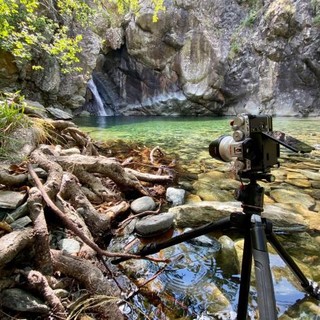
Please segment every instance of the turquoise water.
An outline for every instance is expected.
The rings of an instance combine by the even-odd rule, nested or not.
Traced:
[[[180,160],[182,167],[189,171],[195,171],[201,161],[210,161],[211,158],[208,152],[208,147],[211,141],[223,134],[232,135],[232,131],[230,125],[230,121],[234,118],[192,117],[85,117],[75,119],[75,122],[95,140],[106,141],[122,140],[128,143],[140,143],[151,148],[158,146],[167,154],[172,156]],[[320,134],[319,129],[320,119],[316,118],[306,118],[302,119],[294,118],[273,118],[273,130],[277,130],[282,131],[299,139],[306,143],[314,146],[320,143]]]
[[[200,171],[200,167],[205,163],[205,167],[213,161],[208,152],[208,147],[211,141],[223,134],[233,135],[230,125],[231,118],[225,118],[170,117],[92,117],[75,119],[75,122],[95,140],[106,141],[112,141],[121,140],[127,143],[140,143],[150,148],[158,146],[166,153],[178,159],[184,169],[196,173]],[[192,315],[189,319],[196,319],[196,315],[210,307],[209,299],[213,284],[219,286],[234,306],[238,300],[237,294],[238,286],[237,279],[231,279],[225,278],[212,258],[212,264],[206,264],[203,257],[204,252],[198,248],[195,252],[189,244],[182,244],[188,248],[176,247],[176,254],[183,252],[188,259],[188,264],[181,264],[174,265],[174,269],[167,269],[159,279],[162,283],[169,283],[164,290],[174,298],[173,302],[165,297],[162,298],[170,308],[185,310],[175,302],[182,301],[184,306],[188,306],[188,312],[181,311],[181,316],[187,313]],[[319,149],[320,141],[319,119],[273,118],[273,130],[280,130],[301,140]],[[276,285],[276,298],[279,312],[282,313],[297,301],[305,297],[305,293],[294,287],[284,277]],[[137,296],[136,302],[148,315],[153,309]],[[193,284],[202,289],[198,292],[193,286],[192,292],[182,293],[178,289],[184,289],[182,283],[189,287]],[[271,262],[277,265],[281,264],[277,255],[270,255]],[[253,296],[251,303],[251,308],[256,308],[255,292],[250,292]],[[179,319],[176,315],[169,319]],[[286,152],[282,147],[281,152]],[[200,260],[200,264],[194,263]]]
[[[105,141],[121,139],[130,142],[142,142],[149,146],[156,145],[168,148],[168,150],[177,150],[189,147],[191,152],[206,148],[211,141],[222,134],[233,134],[229,122],[234,118],[188,117],[83,117],[75,119],[75,123],[90,134],[94,139]],[[317,143],[315,136],[319,136],[319,129],[320,119],[316,118],[307,119],[289,118],[273,118],[273,130],[279,130],[296,137],[304,138],[304,141],[308,143]]]

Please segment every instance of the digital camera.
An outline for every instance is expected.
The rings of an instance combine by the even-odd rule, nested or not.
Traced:
[[[311,152],[314,148],[280,131],[273,131],[272,117],[268,115],[239,114],[230,124],[233,131],[233,136],[224,135],[211,142],[209,146],[209,154],[214,158],[222,161],[229,162],[234,160],[234,164],[237,174],[241,174],[246,172],[255,173],[268,173],[272,167],[279,165],[278,159],[280,155],[280,144],[293,151],[304,153]]]

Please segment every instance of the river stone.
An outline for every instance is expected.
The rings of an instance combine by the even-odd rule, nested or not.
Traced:
[[[238,211],[242,211],[240,202],[230,202],[208,201],[202,201],[183,205],[170,208],[169,212],[174,214],[175,223],[178,228],[183,228],[188,227],[192,228],[197,227],[209,222],[217,221],[222,218],[229,217],[232,212]]]
[[[300,170],[301,175],[302,174],[309,179],[313,180],[320,181],[320,174],[319,172],[315,172],[308,170]]]
[[[2,307],[5,307],[12,310],[23,312],[46,313],[50,312],[50,309],[45,303],[28,292],[21,289],[15,288],[6,289],[1,292],[1,303]]]
[[[184,203],[185,199],[185,195],[186,193],[184,189],[181,189],[170,187],[166,189],[166,200],[172,203],[173,206],[181,205]]]
[[[310,209],[311,208],[315,206],[315,200],[310,196],[302,192],[292,190],[280,189],[275,189],[270,192],[270,197],[274,199],[276,202],[283,203],[301,203]]]
[[[240,202],[203,201],[203,202],[187,204],[170,208],[169,211],[174,214],[175,223],[177,227],[181,228],[188,227],[197,227],[209,222],[216,222],[223,218],[230,217],[231,213],[236,212],[241,212],[242,210]],[[268,205],[270,204],[264,206],[264,211],[261,216],[266,218],[273,222],[274,227],[280,229],[295,229],[304,230],[308,228],[308,222],[300,215],[296,214],[277,205]]]
[[[72,115],[69,114],[69,113],[58,108],[53,107],[49,107],[46,109],[54,119],[59,120],[70,120],[72,119]]]
[[[225,202],[234,200],[234,196],[233,196],[232,192],[225,190],[220,189],[219,187],[214,185],[214,184],[203,181],[196,181],[193,185],[193,186],[196,191],[196,195],[198,195],[202,200],[207,201],[225,201]]]
[[[166,213],[161,213],[156,215],[148,216],[145,217],[141,219],[137,222],[135,226],[135,230],[140,236],[145,237],[149,237],[154,235],[158,235],[166,231],[172,227],[173,226],[174,216],[172,213],[164,212]]]
[[[10,225],[13,230],[17,230],[22,229],[28,225],[32,223],[32,221],[29,216],[25,216],[18,219],[12,223]]]
[[[156,204],[153,199],[152,197],[147,196],[143,196],[133,201],[130,206],[131,210],[136,214],[146,211],[152,211],[156,208]]]
[[[306,179],[289,179],[285,181],[285,182],[294,186],[296,186],[300,188],[307,188],[311,187],[311,181],[310,181]]]
[[[80,250],[80,243],[77,241],[73,239],[65,238],[66,239],[61,239],[58,243],[59,248],[65,252],[72,254],[73,253],[78,253]]]
[[[320,189],[320,181],[312,181],[311,184],[312,188]]]
[[[26,193],[24,192],[8,191],[4,190],[0,190],[0,208],[9,209],[15,209],[20,205],[21,205],[24,200],[26,196]]]

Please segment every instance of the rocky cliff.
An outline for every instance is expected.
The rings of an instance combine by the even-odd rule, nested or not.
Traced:
[[[233,114],[242,112],[308,116],[320,115],[320,34],[320,0],[276,0],[272,1],[252,0],[177,0],[166,2],[166,12],[159,12],[159,19],[156,23],[152,21],[152,9],[145,0],[138,16],[126,16],[121,23],[113,24],[104,20],[102,16],[95,21],[95,33],[91,30],[81,30],[84,35],[81,62],[84,68],[83,75],[62,76],[54,61],[45,61],[46,69],[38,74],[15,68],[6,56],[7,67],[1,70],[8,70],[4,77],[7,82],[20,83],[29,98],[40,101],[46,106],[55,107],[73,112],[83,110],[83,106],[94,112],[92,97],[86,86],[87,81],[92,77],[103,100],[107,115],[210,115]]]

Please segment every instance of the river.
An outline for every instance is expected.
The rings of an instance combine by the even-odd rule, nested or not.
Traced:
[[[180,170],[193,176],[198,176],[200,184],[202,176],[207,184],[208,175],[226,164],[211,158],[208,151],[208,147],[211,141],[224,134],[231,135],[230,118],[167,117],[82,117],[74,121],[95,140],[114,142],[113,145],[133,144],[137,143],[152,148],[159,146],[164,152],[178,161]],[[239,278],[235,275],[228,277],[226,271],[221,269],[217,262],[215,253],[216,247],[214,241],[209,250],[207,246],[187,242],[163,252],[171,257],[184,253],[184,258],[170,266],[153,284],[153,288],[158,294],[166,308],[171,311],[165,313],[169,319],[217,319],[209,315],[216,310],[216,299],[220,301],[222,296],[228,300],[227,307],[228,315],[220,315],[221,319],[230,319],[234,318],[238,298]],[[289,271],[284,271],[284,262],[273,252],[270,256],[272,268],[276,273],[275,288],[278,311],[281,319],[317,319],[320,308],[320,303],[314,299],[310,299],[292,278]],[[273,186],[270,193],[288,189],[297,190],[298,196],[301,189],[306,198],[310,193],[316,197],[312,200],[316,204],[310,214],[315,215],[319,214],[319,193],[320,183],[312,180],[312,187],[299,186],[309,179],[301,178],[301,173],[306,168],[298,163],[305,158],[300,158],[296,161],[295,154],[287,149],[281,146],[281,167],[277,169],[276,178],[281,180],[285,171],[287,177]],[[296,258],[304,261],[309,274],[314,274],[316,282],[320,280],[320,273],[313,271],[318,269],[313,263],[319,264],[320,258],[320,245],[319,228],[313,229],[304,234],[308,237],[296,235],[284,235],[281,239]],[[273,129],[282,131],[320,150],[320,142],[319,119],[309,118],[273,118]],[[141,296],[137,296],[134,301],[141,311],[130,313],[130,319],[146,319],[141,312],[151,315],[151,319],[157,319],[158,308],[153,305],[146,303]],[[320,174],[320,154],[317,150],[311,157],[307,155],[305,159],[308,166],[306,171]],[[153,264],[141,262],[139,276],[147,273],[151,276],[152,272],[156,272],[160,269]],[[257,307],[256,292],[251,289],[250,311],[252,320],[256,316],[255,311]],[[285,207],[291,204],[279,202],[279,206]],[[199,191],[200,196],[205,198],[206,194]],[[299,203],[292,210],[299,209]],[[288,179],[288,171],[292,180]],[[271,199],[268,194],[269,201],[276,202]]]

